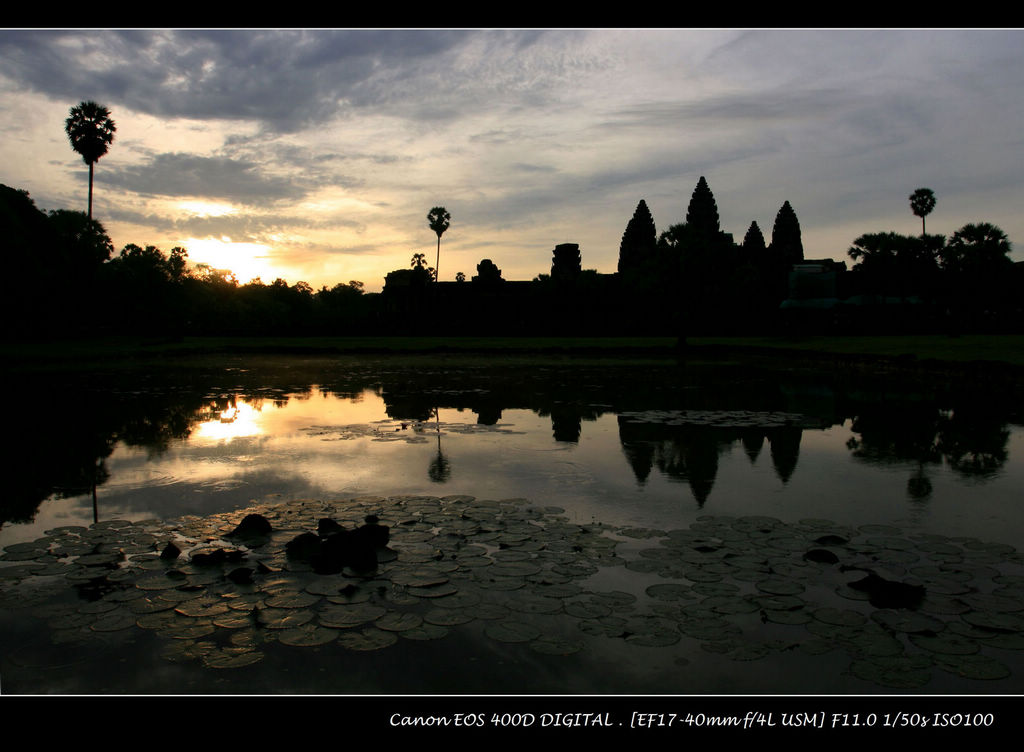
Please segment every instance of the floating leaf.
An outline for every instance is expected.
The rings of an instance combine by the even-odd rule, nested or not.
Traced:
[[[308,623],[295,628],[284,630],[278,636],[279,642],[286,645],[302,647],[319,646],[337,640],[338,634],[336,630],[327,628],[313,624]]]
[[[931,679],[931,675],[927,668],[930,662],[924,662],[903,658],[877,658],[857,660],[850,665],[851,674],[859,678],[886,687],[902,689],[916,689],[926,686]]]
[[[346,648],[358,651],[368,651],[382,649],[394,645],[398,638],[395,633],[373,628],[366,628],[361,631],[342,632],[338,637],[338,641]]]
[[[431,624],[427,623],[415,628],[402,631],[398,633],[402,638],[422,641],[440,639],[448,635],[449,631],[446,626]]]
[[[225,649],[204,654],[201,659],[205,667],[216,669],[225,669],[242,668],[260,662],[264,657],[261,652],[247,650],[242,652],[228,652],[232,649]]]
[[[913,633],[909,635],[910,642],[919,647],[933,652],[951,655],[969,655],[979,652],[980,647],[977,642],[966,637],[953,634],[934,635]]]
[[[396,611],[390,611],[374,622],[374,626],[383,630],[395,632],[400,632],[419,627],[423,622],[423,618],[417,614],[411,613],[404,613]]]
[[[329,627],[342,628],[357,626],[378,619],[387,613],[387,609],[379,605],[367,603],[358,603],[349,605],[334,604],[323,609],[319,612],[318,618],[321,625]]]
[[[1012,673],[1009,667],[999,661],[987,656],[979,655],[936,655],[934,659],[935,665],[944,670],[964,678],[978,680],[996,680],[1010,677]]]
[[[297,627],[307,623],[316,617],[316,613],[310,610],[284,609],[265,608],[258,611],[258,619],[260,624],[269,629],[287,629]]]
[[[212,602],[205,600],[196,599],[182,604],[175,609],[176,612],[182,615],[190,617],[209,617],[216,616],[230,612],[227,604],[217,601]]]
[[[306,608],[315,604],[321,600],[320,596],[299,591],[287,591],[279,594],[267,599],[266,604],[268,607],[275,608],[297,609]]]
[[[434,585],[424,587],[409,587],[406,592],[410,595],[420,598],[432,599],[452,595],[458,592],[458,588],[450,583]]]
[[[865,616],[859,612],[848,609],[840,609],[828,607],[822,607],[811,612],[814,618],[821,622],[830,625],[848,627],[855,627],[863,625],[867,620]]]
[[[136,615],[126,610],[117,610],[102,615],[94,622],[90,626],[91,630],[97,632],[110,632],[123,630],[135,626],[136,619]]]
[[[871,615],[871,619],[890,630],[899,632],[912,633],[932,633],[941,632],[945,627],[942,621],[930,616],[903,609],[886,609],[874,611]]]

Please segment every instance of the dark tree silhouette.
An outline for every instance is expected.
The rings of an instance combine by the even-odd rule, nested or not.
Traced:
[[[655,224],[652,216],[644,200],[640,200],[631,219],[624,232],[620,244],[618,267],[619,273],[640,269],[651,262],[655,255],[657,247],[657,237]]]
[[[955,272],[972,272],[983,273],[996,272],[1011,265],[1008,255],[1011,250],[1011,245],[1005,233],[998,227],[989,223],[967,224],[952,236],[940,253],[941,264],[944,270]]]
[[[782,206],[777,214],[773,228],[771,246],[773,254],[780,262],[787,266],[801,262],[804,257],[801,236],[801,229],[795,212],[787,199]]]
[[[933,209],[936,203],[936,199],[932,190],[927,188],[917,188],[909,197],[911,207],[913,214],[922,218],[922,236],[925,236],[925,218]]]
[[[107,153],[109,147],[113,140],[116,129],[115,123],[111,120],[109,109],[92,101],[85,101],[71,108],[69,116],[65,122],[65,129],[73,149],[82,156],[83,160],[89,167],[88,218],[92,219],[92,205],[94,164]]]
[[[937,268],[936,257],[944,241],[943,236],[906,236],[891,232],[865,234],[857,238],[848,250],[848,256],[857,263],[853,270],[864,279],[865,290],[883,296],[895,294],[902,298],[921,292],[927,287]]]
[[[87,217],[84,213],[68,210],[51,210],[49,214],[49,224],[56,234],[62,257],[61,261],[69,268],[79,272],[85,269],[93,269],[111,258],[113,254],[113,245],[102,224]]]
[[[438,206],[431,209],[427,216],[428,223],[430,227],[436,234],[438,239],[437,250],[437,257],[435,265],[435,279],[439,279],[439,260],[440,242],[442,234],[449,228],[450,222],[450,213],[443,207]]]

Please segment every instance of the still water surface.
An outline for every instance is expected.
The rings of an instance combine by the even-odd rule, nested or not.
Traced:
[[[3,690],[22,693],[277,692],[304,693],[534,692],[579,693],[887,692],[1018,693],[1022,690],[1024,433],[1016,404],[989,391],[867,373],[836,373],[735,363],[574,364],[568,361],[492,366],[482,360],[430,361],[240,358],[217,364],[183,362],[176,368],[53,380],[40,401],[26,401],[12,411],[25,437],[11,464],[20,470],[4,505],[0,547],[5,549]],[[212,669],[200,654],[230,631],[220,626],[194,639],[113,620],[89,621],[114,593],[121,614],[139,569],[97,590],[21,568],[33,541],[52,550],[100,522],[119,530],[130,522],[157,533],[143,559],[184,529],[193,543],[228,531],[244,510],[265,512],[283,530],[286,509],[306,509],[308,530],[324,515],[359,524],[369,511],[392,525],[397,564],[382,562],[368,601],[411,621],[430,609],[401,590],[439,561],[458,562],[440,536],[453,536],[505,570],[486,581],[469,566],[450,571],[448,605],[494,605],[494,618],[445,624],[446,636],[398,640],[381,647],[341,647],[354,630],[329,624],[326,601],[310,606],[309,645],[288,647],[272,639],[252,665]],[[887,602],[848,587],[869,575],[927,590],[929,601]],[[281,556],[282,537],[262,549],[276,548],[277,589],[309,596],[312,574]],[[183,560],[181,569],[208,607],[243,595]],[[416,565],[415,552],[425,545],[444,555]],[[44,592],[37,603],[16,607],[33,588]],[[815,562],[806,554],[824,549],[838,558]],[[195,655],[167,655],[184,644],[198,645]],[[403,636],[404,625],[380,622],[389,634]],[[545,527],[562,538],[528,535]],[[510,602],[513,620],[497,618]]]

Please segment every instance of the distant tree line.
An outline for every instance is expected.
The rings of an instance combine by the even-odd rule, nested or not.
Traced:
[[[129,334],[155,337],[218,334],[355,334],[375,330],[373,296],[364,294],[362,282],[354,281],[315,291],[306,281],[290,285],[280,278],[267,285],[258,279],[242,285],[228,272],[202,264],[190,265],[186,248],[175,247],[166,252],[154,246],[125,245],[117,254],[101,223],[82,212],[62,210],[40,212],[27,192],[0,185],[0,237],[9,269],[9,291],[3,298],[3,326],[9,339],[105,334]]]
[[[619,301],[624,326],[637,333],[674,327],[679,333],[768,333],[811,324],[819,331],[883,333],[901,331],[957,333],[965,331],[1024,332],[1024,264],[1010,261],[1010,242],[1001,229],[989,223],[966,224],[949,238],[926,234],[924,220],[937,204],[932,190],[920,187],[910,197],[911,211],[922,219],[922,235],[913,237],[891,232],[866,233],[855,240],[846,254],[853,263],[851,271],[830,259],[805,259],[799,221],[788,200],[779,208],[768,244],[756,222],[752,222],[740,244],[720,229],[716,201],[704,177],[700,178],[693,192],[684,222],[672,225],[658,236],[647,204],[641,199],[623,234],[619,252]],[[815,299],[799,290],[801,281],[810,282],[824,271],[835,281]]]
[[[1024,331],[1024,265],[1009,260],[1010,242],[999,228],[987,223],[967,224],[947,239],[939,235],[906,236],[893,232],[866,233],[855,240],[847,252],[853,268],[828,260],[805,259],[799,220],[788,200],[777,211],[769,240],[753,221],[739,244],[721,228],[716,200],[703,176],[693,191],[684,220],[659,233],[645,200],[639,202],[621,237],[617,273],[605,275],[583,267],[580,246],[566,242],[553,248],[550,270],[529,281],[507,281],[494,261],[483,258],[471,278],[459,271],[452,282],[440,282],[424,253],[414,253],[409,267],[388,273],[383,293],[364,293],[363,282],[353,281],[315,290],[305,282],[239,283],[230,272],[189,263],[187,249],[127,244],[117,254],[101,223],[84,213],[65,210],[41,212],[26,192],[0,185],[0,236],[12,276],[2,303],[8,338],[126,333],[154,337],[193,335],[633,335],[764,334],[810,325],[819,331],[846,332],[924,331],[954,333],[973,331]],[[836,270],[828,298],[809,299],[795,291],[802,273],[816,264]],[[923,219],[935,207],[934,194],[921,188],[911,196],[911,209]],[[440,206],[427,217],[439,243],[451,216]]]

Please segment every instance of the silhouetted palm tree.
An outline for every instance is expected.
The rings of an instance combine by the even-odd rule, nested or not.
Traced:
[[[936,204],[936,200],[933,191],[927,188],[917,188],[909,198],[912,210],[915,215],[921,217],[922,221],[922,236],[925,236],[925,216],[931,212]]]
[[[450,213],[443,207],[438,206],[431,209],[427,216],[428,222],[430,227],[437,235],[438,240],[437,251],[437,257],[435,265],[435,279],[439,279],[439,254],[441,235],[448,229],[450,222]]]
[[[92,101],[83,101],[79,105],[72,107],[65,123],[65,129],[74,150],[81,155],[85,163],[89,165],[89,183],[88,216],[91,220],[94,164],[107,153],[109,146],[113,142],[116,129],[115,123],[110,119],[109,109]]]

